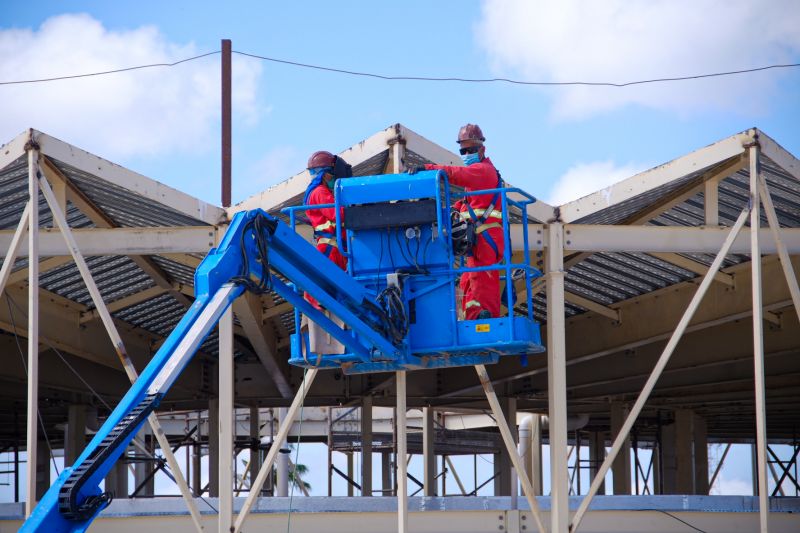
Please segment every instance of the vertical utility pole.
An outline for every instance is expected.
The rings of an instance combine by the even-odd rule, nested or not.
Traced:
[[[231,99],[231,81],[232,77],[231,58],[231,40],[223,38],[222,43],[221,72],[221,137],[222,159],[221,182],[221,191],[222,207],[229,207],[231,203],[231,174],[232,164],[231,149],[232,143],[231,112],[232,108]]]

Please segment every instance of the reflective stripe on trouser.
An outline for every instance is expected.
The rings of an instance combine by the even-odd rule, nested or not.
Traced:
[[[500,291],[499,271],[468,272],[461,275],[460,287],[464,294],[462,306],[464,310],[466,319],[473,321],[482,310],[487,310],[494,317],[500,316]],[[466,266],[471,267],[486,266],[498,263],[502,258],[504,243],[502,228],[497,227],[485,230],[498,248],[498,254],[484,238],[478,238],[471,257],[467,257]]]
[[[334,263],[343,270],[347,270],[347,260],[340,252],[336,245],[336,240],[335,239],[324,239],[326,241],[333,241],[332,245],[327,242],[319,242],[323,240],[322,238],[317,243],[317,249],[328,257],[328,259]],[[311,303],[316,309],[321,309],[321,307],[314,297],[305,292],[305,299]]]
[[[331,220],[327,220],[327,221],[321,224],[317,225],[313,228],[315,232],[326,232],[326,230],[331,229],[331,228],[335,230],[336,226],[336,222]]]
[[[500,210],[496,209],[492,209],[485,217],[485,219],[495,218],[502,221],[502,214]],[[476,217],[481,217],[486,213],[487,209],[472,209],[472,211]],[[472,216],[469,210],[465,210],[460,212],[461,218],[465,220],[471,218]]]

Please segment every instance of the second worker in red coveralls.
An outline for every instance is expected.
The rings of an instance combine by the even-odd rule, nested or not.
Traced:
[[[500,194],[489,193],[467,197],[457,204],[463,219],[470,218],[476,223],[477,238],[471,254],[466,261],[467,268],[497,264],[503,257],[504,243]],[[474,124],[467,124],[460,129],[458,136],[459,151],[465,167],[428,164],[424,165],[424,170],[440,169],[446,171],[450,183],[463,187],[468,191],[495,189],[501,187],[501,177],[489,158],[485,156],[484,136],[479,126]],[[498,270],[462,273],[460,287],[464,294],[462,305],[467,320],[492,318],[500,316],[500,283]],[[410,169],[412,173],[423,168]]]
[[[333,188],[337,177],[334,168],[336,166],[338,157],[327,151],[317,151],[310,156],[307,167],[312,179],[306,191],[303,203],[310,206],[314,205],[333,204],[334,200]],[[314,231],[314,237],[317,249],[344,271],[347,267],[347,260],[338,249],[336,237],[336,216],[334,207],[314,209],[307,209],[306,215]],[[306,299],[319,309],[319,304],[311,297],[306,294]],[[340,210],[340,220],[343,220],[343,210]]]

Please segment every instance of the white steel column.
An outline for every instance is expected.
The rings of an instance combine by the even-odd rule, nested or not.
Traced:
[[[233,474],[234,404],[233,313],[230,307],[222,316],[219,322],[219,402],[218,428],[210,428],[210,431],[218,431],[219,454],[218,465],[219,501],[219,512],[218,529],[219,533],[229,533],[233,522]]]
[[[289,408],[283,421],[273,439],[273,443],[268,452],[264,462],[236,519],[229,533],[239,533],[259,494],[268,475],[271,471],[281,447],[274,443],[284,442],[309,389],[319,369],[313,368],[305,372],[305,377]]]
[[[36,503],[36,487],[38,423],[38,393],[39,297],[39,259],[38,255],[39,223],[39,191],[37,175],[39,152],[31,131],[27,147],[28,155],[28,189],[30,205],[28,227],[28,268],[29,280],[28,303],[28,338],[27,429],[26,433],[27,447],[26,517],[31,515]]]
[[[699,286],[677,326],[661,354],[642,391],[634,404],[619,433],[614,440],[611,448],[606,458],[592,482],[589,492],[583,499],[573,518],[571,532],[576,531],[592,500],[610,467],[620,450],[629,433],[632,426],[642,409],[673,352],[695,313],[733,243],[748,217],[750,207],[745,207],[738,218]]]
[[[769,498],[767,472],[767,456],[765,394],[762,296],[761,283],[761,252],[759,238],[760,221],[759,178],[760,171],[759,148],[756,144],[749,147],[750,179],[750,200],[752,208],[750,215],[751,259],[753,314],[754,370],[755,390],[756,432],[756,442],[758,466],[759,510],[760,533],[768,533]]]
[[[397,495],[398,533],[407,533],[408,529],[408,507],[407,470],[407,436],[406,413],[406,404],[407,376],[405,371],[398,371],[396,374],[396,396],[397,412],[396,416],[397,450],[397,472],[396,476],[397,488]]]
[[[566,370],[564,280],[563,246],[564,242],[563,228],[562,224],[554,223],[547,226],[548,239],[547,258],[547,351],[550,459],[551,473],[551,533],[566,533],[569,528],[569,498],[567,432]]]

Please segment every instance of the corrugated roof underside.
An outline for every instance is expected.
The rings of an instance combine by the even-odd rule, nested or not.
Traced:
[[[607,306],[695,278],[695,273],[658,258],[642,253],[594,253],[567,270],[565,285],[567,291]],[[144,198],[132,192],[58,162],[54,162],[84,194],[120,226],[172,226],[205,224],[169,207]],[[87,260],[105,301],[112,302],[156,285],[133,261],[123,255],[87,258]],[[613,224],[641,216],[661,200],[700,185],[705,168],[577,221],[586,224]],[[169,334],[186,310],[172,295],[165,293],[116,312],[115,317],[159,335]],[[782,227],[800,227],[800,183],[764,156],[761,165]],[[27,201],[27,171],[25,158],[20,158],[0,172],[0,229],[15,229]],[[749,172],[745,168],[719,183],[719,223],[730,227],[749,200]],[[42,285],[46,289],[91,308],[93,304],[73,262],[42,274]],[[704,224],[704,194],[698,191],[690,198],[653,217],[647,224],[665,226],[700,226]],[[194,268],[167,258],[155,256],[151,259],[172,282],[193,285]],[[355,176],[384,173],[390,151],[384,150],[353,168]],[[71,227],[93,227],[92,222],[72,205],[68,204],[67,214]],[[534,297],[535,317],[542,322],[546,321],[546,297],[542,291]],[[276,325],[290,333],[294,330],[293,314],[289,312],[276,317]],[[52,218],[44,200],[40,197],[41,227],[52,226]],[[714,254],[680,254],[702,265],[710,266]],[[408,165],[430,162],[414,152],[407,151],[404,162]],[[728,255],[723,269],[749,259],[748,255]],[[573,316],[587,311],[578,305],[566,302],[566,316]],[[217,353],[213,335],[202,346],[207,353]],[[282,299],[273,293],[273,306],[282,303]],[[298,205],[302,196],[290,200],[289,205]],[[25,266],[25,260],[19,260],[17,267]]]
[[[122,187],[81,171],[62,162],[50,159],[54,164],[102,211],[119,226],[126,227],[171,226],[189,226],[208,225],[204,222],[184,214],[167,205],[151,200]]]
[[[85,259],[105,303],[109,303],[125,297],[142,291],[155,285],[151,278],[144,272],[129,258],[125,256],[93,256]],[[46,290],[91,308],[94,307],[89,293],[75,263],[71,262],[60,267],[42,273],[40,277],[40,285]]]
[[[644,253],[595,253],[568,269],[565,281],[566,290],[606,306],[698,277],[695,273]],[[762,157],[762,168],[781,227],[800,228],[800,183],[766,157]],[[660,198],[665,198],[676,191],[700,183],[699,179],[706,168],[669,184],[580,220],[578,223],[608,224],[641,214]],[[749,201],[749,170],[743,169],[719,182],[719,224],[731,227]],[[705,201],[703,192],[698,192],[685,201],[655,216],[649,221],[648,225],[697,227],[705,224]],[[680,255],[707,267],[714,261],[714,254],[686,253]],[[729,254],[723,263],[722,269],[750,260],[748,254]],[[534,300],[536,317],[542,320],[546,319],[546,301],[543,295],[538,295]],[[583,312],[583,308],[567,302],[567,317]],[[766,216],[762,210],[762,225],[768,226]]]

